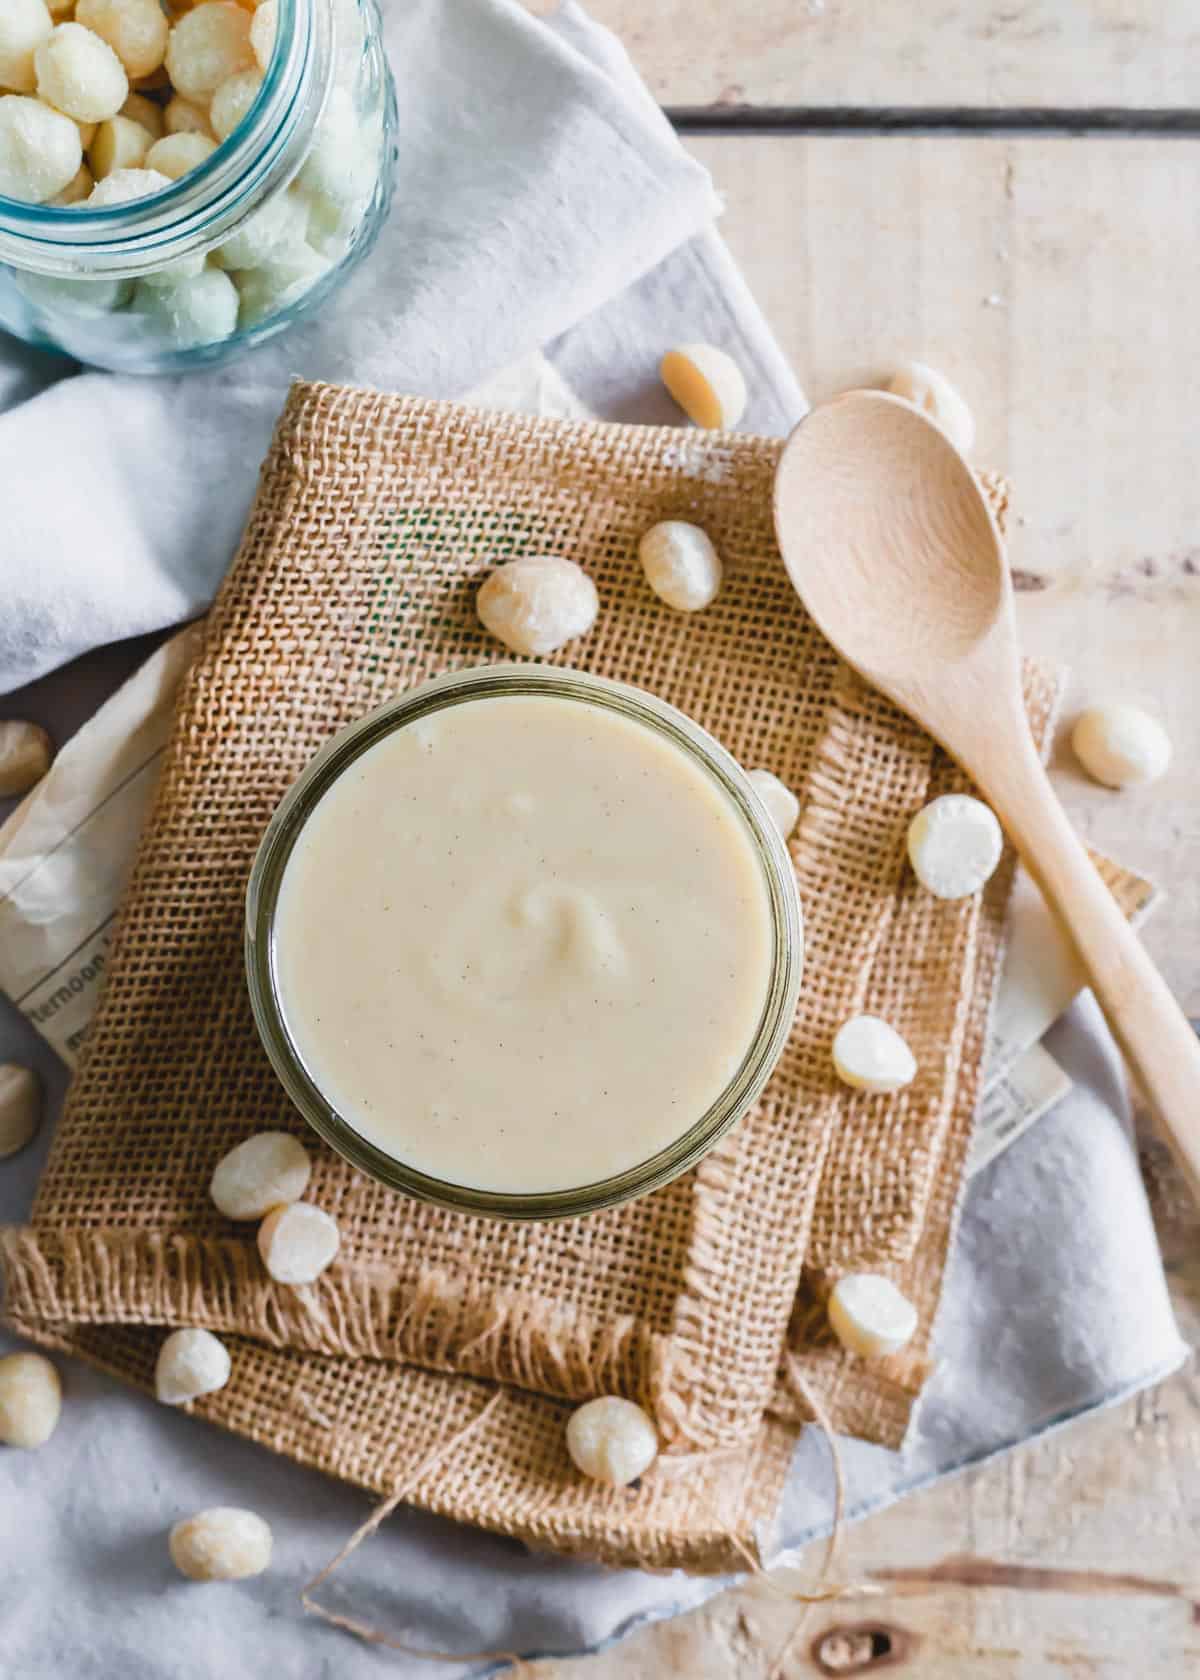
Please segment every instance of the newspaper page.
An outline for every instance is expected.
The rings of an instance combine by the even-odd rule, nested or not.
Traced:
[[[975,1118],[975,1127],[967,1157],[966,1174],[968,1178],[984,1168],[1055,1105],[1071,1089],[1071,1081],[1048,1051],[1039,1044],[1035,1044],[1021,1055],[1001,1074],[986,1083]]]
[[[60,750],[49,772],[0,829],[0,986],[71,1068],[103,982],[112,925],[157,780],[178,684],[192,657],[200,631],[190,626],[163,645]]]

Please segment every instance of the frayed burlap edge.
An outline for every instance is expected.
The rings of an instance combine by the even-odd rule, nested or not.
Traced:
[[[654,1409],[662,1393],[682,1381],[680,1351],[673,1338],[655,1334],[629,1314],[600,1324],[572,1305],[536,1302],[434,1271],[422,1276],[415,1289],[401,1288],[380,1268],[361,1270],[337,1261],[313,1284],[296,1287],[265,1283],[253,1244],[187,1235],[122,1229],[60,1230],[28,1226],[0,1228],[0,1268],[9,1315],[49,1323],[186,1325],[239,1334],[264,1346],[425,1366],[431,1370],[513,1382],[524,1388],[579,1399],[606,1392],[628,1393]]]
[[[369,1360],[351,1361],[267,1347],[243,1337],[228,1336],[233,1371],[227,1388],[188,1405],[187,1411],[376,1495],[387,1495],[442,1439],[452,1437],[499,1391],[499,1403],[482,1428],[413,1488],[408,1504],[542,1548],[617,1565],[715,1575],[743,1571],[748,1556],[765,1563],[798,1429],[766,1418],[752,1442],[738,1449],[659,1460],[639,1484],[627,1489],[604,1488],[579,1476],[565,1454],[564,1429],[570,1406],[519,1389]],[[8,1311],[4,1323],[40,1346],[70,1354],[149,1393],[161,1333],[153,1327],[57,1325]],[[427,1420],[438,1417],[436,1435]]]

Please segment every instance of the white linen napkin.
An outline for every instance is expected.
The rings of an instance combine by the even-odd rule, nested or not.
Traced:
[[[203,610],[234,553],[287,382],[294,374],[440,396],[456,396],[597,310],[710,222],[718,207],[707,175],[680,147],[648,98],[628,98],[604,63],[588,62],[570,7],[560,29],[546,28],[512,0],[384,0],[385,37],[399,92],[398,170],[394,207],[372,257],[313,321],[216,371],[149,380],[88,371],[61,379],[62,362],[0,340],[0,557],[0,694],[94,646],[170,624]]]
[[[335,1675],[344,1680],[468,1673],[372,1649],[300,1615],[296,1592],[366,1514],[365,1496],[157,1404],[64,1360],[67,1401],[58,1434],[40,1453],[0,1452],[0,1668],[27,1680],[84,1672],[143,1680],[210,1680],[212,1674]],[[446,284],[422,262],[422,308],[399,311],[413,348],[399,353],[383,340],[334,376],[449,395],[467,389],[541,333],[554,365],[592,411],[627,420],[667,419],[653,371],[664,343],[705,337],[731,349],[756,385],[751,427],[780,433],[802,413],[803,398],[715,233],[698,228],[709,202],[611,38],[571,5],[553,20],[557,43],[513,10],[480,0],[412,9],[425,72],[406,92],[432,109],[457,100],[483,122],[476,88],[496,90],[498,59],[527,106],[558,113],[542,134],[574,148],[579,193],[592,174],[581,136],[607,156],[644,145],[645,172],[627,168],[624,205],[594,182],[607,207],[606,283],[571,268],[600,260],[596,239],[577,245],[549,221],[570,219],[578,192],[537,199],[537,184],[510,178],[505,202],[524,205],[523,234],[475,251],[453,245]],[[935,1339],[937,1363],[910,1456],[846,1442],[852,1516],[1163,1378],[1187,1356],[1174,1325],[1133,1149],[1118,1059],[1094,1008],[1078,1006],[1051,1037],[1053,1054],[1075,1082],[1072,1094],[970,1183]],[[554,1654],[590,1648],[704,1600],[718,1583],[595,1568],[402,1509],[355,1556],[324,1596],[419,1646]],[[32,463],[22,432],[0,417],[0,520],[13,494],[25,509],[24,634],[0,630],[0,670],[11,684],[96,641],[170,622],[192,610],[228,561],[236,519],[196,566],[166,520],[142,507],[148,482],[183,516],[194,503],[179,487],[197,463],[187,455],[156,456],[162,481],[127,477],[131,501],[111,508],[138,555],[125,566],[96,519],[90,550],[106,588],[73,563],[54,586],[31,569],[37,543],[44,568],[88,519],[74,493],[59,525],[16,482]],[[221,1502],[251,1506],[271,1521],[277,1545],[271,1571],[254,1581],[200,1590],[174,1576],[164,1533],[181,1515]],[[3,709],[48,723],[61,741],[141,657],[119,648],[35,685]],[[785,1554],[828,1529],[831,1504],[824,1444],[810,1433],[800,1446],[785,1502],[779,1545]],[[126,382],[88,375],[53,393],[67,419],[83,380],[82,415],[119,418],[153,400]],[[0,1058],[37,1063],[56,1107],[66,1080],[61,1066],[16,1010],[0,1004]],[[49,1140],[50,1124],[34,1146],[0,1167],[0,1221],[24,1218]],[[267,382],[247,363],[215,379],[249,449]],[[640,227],[639,205],[663,206],[674,202],[676,250],[663,262]],[[318,374],[306,336],[294,335],[275,348],[275,408],[288,372]],[[470,355],[457,344],[456,299],[488,291],[502,302],[488,320],[469,322]],[[217,485],[253,482],[224,451],[216,419],[206,432],[206,460],[223,459]],[[0,390],[27,390],[32,375],[0,356]],[[448,230],[459,212],[448,192],[429,212]],[[194,398],[181,380],[163,384],[203,412],[207,377]],[[473,200],[470,169],[454,174],[465,217]],[[462,17],[473,19],[488,50],[464,46]],[[558,255],[543,264],[527,241],[542,240]],[[680,215],[677,189],[691,195],[695,219]],[[0,598],[8,608],[8,566],[0,574]],[[526,298],[534,274],[545,295]],[[448,40],[435,46],[437,14]],[[36,411],[45,393],[10,419]],[[428,129],[409,112],[410,133]],[[130,596],[111,600],[121,578]]]

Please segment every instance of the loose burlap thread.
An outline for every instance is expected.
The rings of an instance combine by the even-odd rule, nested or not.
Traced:
[[[162,1326],[207,1325],[231,1340],[234,1379],[196,1411],[385,1496],[450,1432],[492,1408],[447,1464],[413,1482],[409,1498],[451,1517],[620,1563],[722,1570],[761,1552],[806,1402],[786,1373],[798,1368],[837,1428],[896,1446],[929,1368],[929,1344],[960,1187],[1007,893],[1006,871],[982,898],[947,905],[919,892],[904,866],[904,828],[915,809],[962,777],[918,729],[846,671],[801,611],[779,562],[769,512],[778,441],[479,413],[452,405],[300,383],[282,415],[239,556],[210,616],[201,655],[183,687],[172,743],[113,946],[109,978],[28,1227],[0,1235],[11,1324],[147,1384]],[[265,1277],[248,1231],[225,1222],[206,1196],[213,1164],[233,1143],[264,1126],[305,1132],[258,1046],[242,976],[242,900],[252,854],[275,804],[310,756],[339,727],[427,676],[500,657],[473,617],[474,587],[498,560],[541,550],[569,555],[594,576],[602,602],[596,631],[553,660],[638,684],[674,703],[712,731],[745,765],[767,764],[799,792],[804,814],[791,847],[806,915],[806,976],[793,1036],[762,1102],[694,1172],[639,1203],[555,1225],[503,1225],[421,1205],[373,1184],[305,1133],[317,1161],[308,1195],[340,1222],[340,1258],[314,1286],[287,1290]],[[666,1455],[635,1490],[599,1490],[571,1472],[561,1441],[569,1404],[598,1393],[624,1393],[652,1411]],[[869,1266],[888,1270],[919,1306],[922,1330],[904,1355],[866,1365],[829,1344],[817,1306],[832,1275]],[[668,516],[703,524],[724,556],[727,580],[714,606],[696,616],[673,614],[648,591],[634,555],[642,531]],[[833,1080],[827,1047],[840,1021],[863,1007],[886,1014],[914,1045],[921,1072],[908,1091],[883,1101],[849,1094]],[[1032,670],[1026,687],[1035,730],[1044,737],[1054,708],[1055,682]],[[1003,513],[1004,485],[988,481],[994,508]]]

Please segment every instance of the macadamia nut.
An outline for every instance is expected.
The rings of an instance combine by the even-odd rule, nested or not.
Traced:
[[[100,123],[95,138],[88,149],[88,160],[95,180],[103,180],[118,170],[140,168],[145,162],[147,153],[152,143],[152,136],[138,123],[129,118],[118,115]]]
[[[291,190],[303,196],[308,208],[307,242],[329,260],[336,261],[345,253],[374,193],[378,158],[376,153],[361,148],[357,154],[356,175],[340,196],[333,197],[320,193],[305,192],[299,184]]]
[[[153,140],[161,138],[164,132],[164,108],[153,100],[139,93],[131,93],[122,107],[119,115],[124,116],[137,123],[146,130]]]
[[[261,1574],[270,1564],[272,1549],[272,1532],[265,1520],[252,1511],[231,1507],[214,1507],[179,1522],[170,1531],[168,1545],[171,1558],[180,1573],[193,1581],[225,1581],[245,1579]]]
[[[225,1387],[231,1373],[231,1360],[227,1348],[215,1335],[203,1328],[183,1328],[170,1333],[163,1343],[156,1362],[155,1382],[157,1398],[164,1404],[179,1405]]]
[[[748,771],[748,778],[785,841],[793,832],[799,819],[800,803],[794,792],[769,770],[759,768]]]
[[[211,102],[209,120],[218,139],[223,140],[231,136],[249,112],[262,85],[262,75],[256,69],[241,71],[230,77],[219,86]]]
[[[39,1081],[32,1069],[18,1064],[0,1064],[0,1161],[26,1147],[35,1135],[40,1124],[41,1108]]]
[[[312,145],[297,178],[298,189],[308,192],[335,195],[339,192],[350,158],[358,143],[358,124],[352,97],[343,89],[335,86],[331,89],[313,137]]]
[[[880,1357],[898,1352],[910,1342],[918,1327],[918,1315],[914,1306],[886,1276],[862,1273],[846,1275],[837,1282],[827,1301],[827,1318],[840,1342],[850,1351],[866,1357]]]
[[[119,205],[159,193],[171,185],[170,180],[154,168],[119,168],[95,186],[87,202],[90,208],[99,208]]]
[[[308,294],[329,268],[329,262],[306,244],[301,243],[272,248],[264,262],[238,272],[236,282],[240,298],[240,326],[246,327],[279,313]]]
[[[164,126],[167,134],[188,133],[197,133],[215,141],[215,136],[209,121],[206,108],[176,94],[168,102],[164,110]]]
[[[130,79],[147,76],[163,63],[168,37],[168,21],[159,0],[76,0],[75,20],[104,39],[116,54]]]
[[[28,203],[44,203],[65,189],[79,170],[82,160],[82,144],[78,128],[71,119],[34,98],[13,95],[0,97],[0,195]]]
[[[334,205],[364,207],[374,189],[378,157],[378,143],[360,123],[350,94],[343,88],[335,86],[331,90],[309,152],[296,180],[295,190],[313,200]]]
[[[1071,738],[1073,749],[1084,769],[1097,781],[1110,788],[1121,789],[1155,781],[1167,770],[1171,756],[1170,740],[1161,724],[1148,713],[1133,705],[1116,703],[1092,707],[1082,713],[1075,723]]]
[[[212,254],[213,260],[221,268],[243,270],[259,268],[290,249],[304,245],[307,225],[307,209],[302,200],[289,193],[278,193],[257,208]],[[299,259],[303,272],[308,270],[307,256],[301,253]]]
[[[864,1014],[851,1018],[839,1030],[833,1042],[832,1055],[836,1074],[846,1085],[873,1093],[895,1092],[911,1083],[917,1071],[916,1061],[906,1041],[890,1024],[878,1017]]]
[[[658,1454],[658,1438],[652,1420],[639,1405],[619,1397],[605,1396],[588,1401],[573,1412],[566,1425],[566,1442],[569,1454],[576,1467],[590,1479],[618,1487],[626,1486],[644,1474]]]
[[[888,391],[920,409],[936,422],[959,452],[967,455],[972,447],[975,437],[975,424],[969,407],[954,386],[938,371],[920,362],[910,362],[902,366],[893,376],[887,386]]]
[[[265,1218],[258,1232],[258,1248],[267,1272],[275,1281],[289,1285],[303,1285],[313,1282],[330,1264],[338,1252],[340,1235],[336,1222],[322,1210],[310,1203],[296,1202],[276,1209]]]
[[[236,288],[228,276],[217,269],[205,267],[198,273],[177,271],[169,277],[161,274],[139,284],[134,299],[135,307],[142,309],[178,347],[184,347],[217,342],[227,338],[237,329],[239,300]]]
[[[648,583],[656,595],[674,609],[686,612],[697,611],[709,605],[718,592],[722,577],[722,566],[718,553],[705,531],[698,526],[679,520],[667,520],[652,527],[640,538],[638,553]]]
[[[546,555],[515,559],[497,567],[480,588],[476,600],[477,614],[484,628],[517,654],[541,656],[554,651],[567,642],[590,632],[598,615],[599,599],[593,580],[575,563],[559,556]]]
[[[213,0],[181,16],[171,29],[165,55],[165,65],[175,91],[189,100],[207,104],[221,83],[241,70],[253,68],[255,62],[250,43],[250,15],[231,0]]]
[[[34,1449],[43,1446],[56,1429],[61,1413],[62,1393],[60,1380],[55,1366],[44,1356],[34,1353],[19,1353],[0,1358],[0,1443],[11,1447]]]
[[[15,285],[33,305],[56,315],[65,312],[81,316],[106,314],[124,306],[133,295],[133,281],[122,278],[77,278],[18,273],[14,277]]]
[[[256,9],[250,28],[250,44],[260,71],[266,72],[273,54],[277,28],[277,0],[264,0]]]
[[[139,277],[136,287],[151,289],[173,287],[183,280],[194,278],[206,268],[206,255],[202,252],[194,252],[186,256],[174,259],[161,267]]]
[[[335,37],[334,44],[334,80],[337,85],[349,88],[354,86],[363,65],[365,42],[364,22],[359,0],[333,0]],[[276,0],[264,0],[268,4],[274,4]]]
[[[66,207],[83,202],[89,197],[94,185],[94,179],[85,162],[80,167],[73,178],[62,191],[53,196],[48,202],[53,206]]]
[[[120,60],[106,41],[79,23],[67,22],[55,27],[48,38],[38,46],[35,56],[38,96],[57,110],[81,122],[99,122],[118,113],[129,92],[128,79]]]
[[[286,1132],[268,1131],[251,1135],[224,1155],[214,1170],[210,1186],[211,1199],[221,1213],[233,1220],[262,1219],[275,1207],[298,1201],[307,1187],[311,1174],[311,1158],[300,1140]]]
[[[146,157],[146,166],[173,180],[178,179],[203,163],[217,148],[216,140],[194,131],[179,131],[165,136],[151,145]]]
[[[24,94],[32,93],[36,86],[35,51],[50,34],[53,27],[51,17],[42,0],[5,0],[0,9],[0,87]]]
[[[736,363],[726,352],[708,344],[687,344],[668,351],[660,363],[660,374],[668,392],[696,425],[712,429],[729,429],[735,426],[745,411],[747,392],[744,376]]]
[[[1003,852],[1003,834],[997,818],[988,806],[970,795],[948,794],[934,799],[912,818],[907,835],[907,850],[914,872],[921,884],[938,898],[952,900],[978,893],[996,871]]]
[[[48,771],[53,757],[53,747],[49,736],[43,728],[30,722],[10,720],[0,722],[0,797],[25,794]]]

